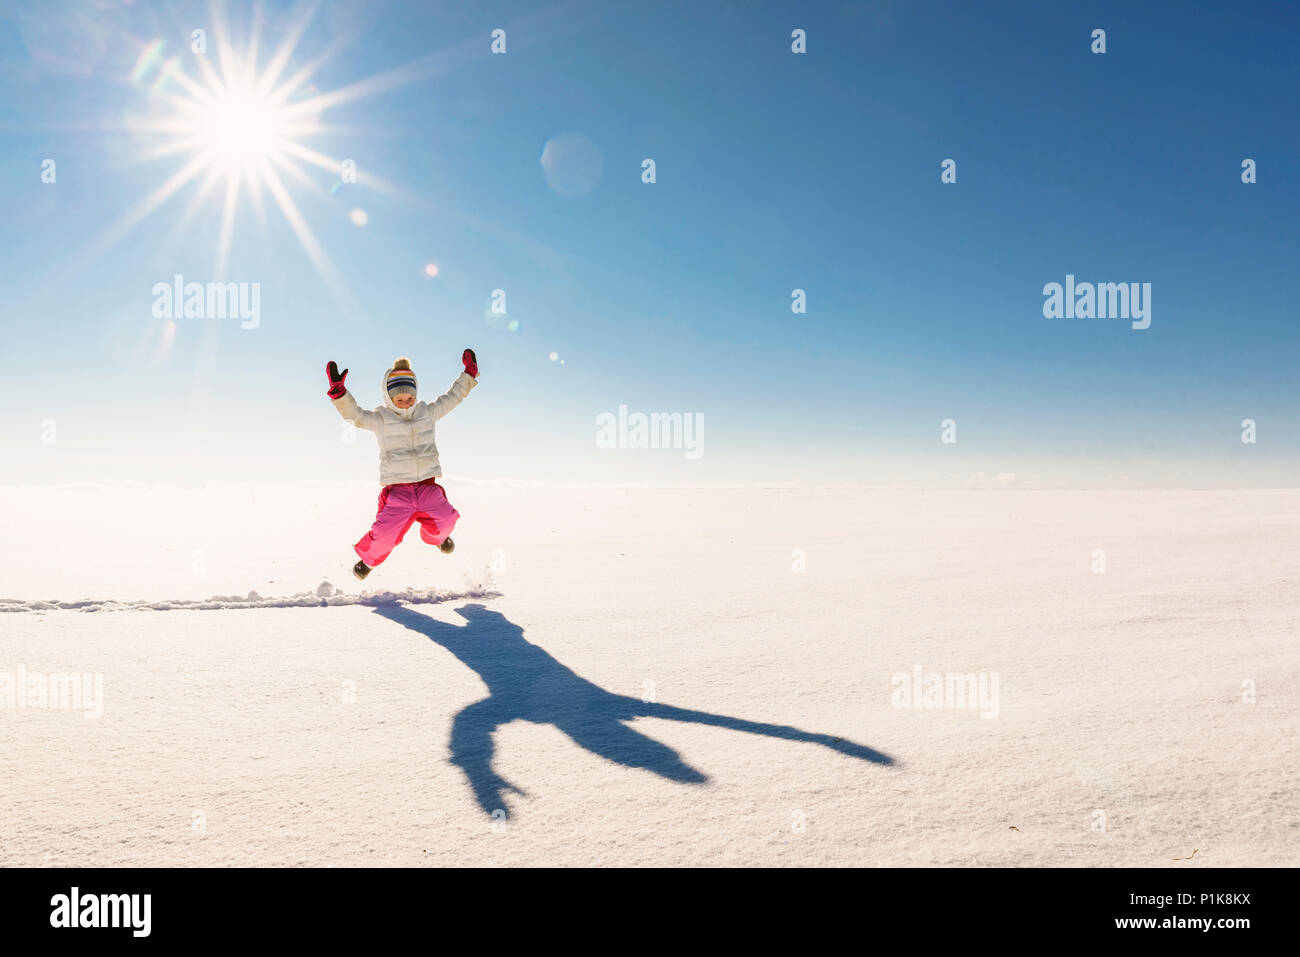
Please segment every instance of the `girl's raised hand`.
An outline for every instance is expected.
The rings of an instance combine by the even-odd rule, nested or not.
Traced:
[[[475,354],[473,350],[468,348],[463,351],[462,360],[466,373],[477,379],[479,371]]]
[[[338,367],[335,361],[332,360],[327,363],[327,375],[331,387],[327,394],[332,399],[336,399],[341,397],[346,393],[345,380],[349,370],[345,369],[342,373],[339,372]]]

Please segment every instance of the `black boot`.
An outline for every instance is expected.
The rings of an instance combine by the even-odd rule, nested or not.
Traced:
[[[449,554],[453,552],[455,548],[455,544],[450,538],[446,538],[439,546],[442,553]]]
[[[352,571],[355,577],[363,581],[367,577],[371,570],[372,569],[362,561],[358,561],[353,567]]]

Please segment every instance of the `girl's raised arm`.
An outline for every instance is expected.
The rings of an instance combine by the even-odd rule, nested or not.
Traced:
[[[462,356],[465,371],[457,377],[448,391],[429,404],[429,408],[435,420],[439,419],[459,405],[477,383],[478,368],[475,354],[472,349],[465,349]]]
[[[349,370],[345,369],[340,374],[336,362],[331,360],[327,364],[327,374],[330,384],[330,388],[327,394],[332,400],[341,417],[360,428],[376,432],[382,424],[382,418],[377,412],[362,410],[351,393],[346,390],[345,380]]]

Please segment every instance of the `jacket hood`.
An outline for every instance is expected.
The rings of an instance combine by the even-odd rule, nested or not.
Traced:
[[[411,417],[414,411],[415,405],[413,404],[411,408],[403,410],[395,406],[389,393],[387,388],[388,376],[394,371],[392,367],[389,367],[382,376],[381,383],[381,394],[386,407],[403,419]],[[416,400],[418,404],[418,390]]]

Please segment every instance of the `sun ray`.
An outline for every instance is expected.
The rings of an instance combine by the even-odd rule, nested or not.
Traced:
[[[349,294],[340,281],[335,267],[303,218],[292,198],[285,189],[279,177],[266,158],[258,158],[257,163],[262,179],[318,273],[335,295],[341,299],[347,298]]]
[[[268,97],[287,64],[308,24],[319,6],[319,0],[310,4],[290,29],[285,38],[272,56],[253,91],[255,97],[264,98]]]
[[[200,133],[187,138],[175,140],[141,151],[136,158],[142,161],[148,161],[181,152],[190,152],[202,145],[204,141],[204,137]]]
[[[250,32],[250,37],[244,72],[244,88],[251,92],[255,89],[257,78],[257,59],[262,20],[260,10],[255,9]]]
[[[237,165],[228,176],[218,244],[218,257],[216,275],[217,281],[225,281],[238,198],[242,169]]]
[[[209,100],[214,103],[219,102],[227,93],[226,87],[216,69],[207,56],[200,56],[198,60],[199,68],[203,80],[206,84],[205,89]]]
[[[286,108],[290,118],[301,113],[320,112],[341,104],[368,97],[445,73],[471,60],[478,50],[477,41],[467,39],[454,46],[433,52],[411,62],[330,92],[318,94],[310,99],[299,101]]]
[[[284,103],[305,84],[310,80],[317,70],[343,46],[342,42],[337,40],[324,51],[293,74],[282,84],[274,90],[267,92],[266,97],[268,104],[279,106]]]
[[[338,174],[341,167],[341,161],[299,144],[288,140],[281,142],[281,151],[301,159],[333,174]],[[404,191],[374,175],[359,169],[356,174],[359,183],[379,190],[393,196],[405,196]]]
[[[319,94],[309,99],[296,102],[285,108],[287,116],[291,118],[303,113],[320,112],[347,102],[368,97],[427,78],[438,70],[439,65],[435,57],[424,57],[419,60],[328,93]]]
[[[240,75],[239,65],[237,55],[230,41],[225,19],[220,13],[220,4],[213,3],[213,36],[217,51],[220,73],[226,90],[231,90]],[[207,62],[205,57],[199,62]]]
[[[317,183],[310,178],[301,166],[288,157],[281,154],[272,154],[268,157],[272,162],[293,177],[300,185],[323,198],[329,194]]]
[[[187,93],[196,100],[207,105],[214,105],[216,101],[213,91],[190,77],[182,69],[173,69],[167,78],[176,80]],[[190,105],[183,98],[176,94],[168,94],[159,92],[158,95],[166,97],[173,97],[183,105]]]
[[[214,190],[224,172],[216,163],[208,165],[206,174],[196,190],[191,197],[180,217],[175,223],[169,233],[168,240],[165,245],[170,246],[178,242],[194,220],[199,210]]]
[[[101,234],[92,244],[92,250],[101,251],[110,247],[128,233],[183,186],[212,162],[211,156],[206,153],[199,153],[158,187]]]
[[[263,186],[260,175],[249,175],[248,180],[250,201],[259,230],[265,233],[266,223],[262,192]]]

